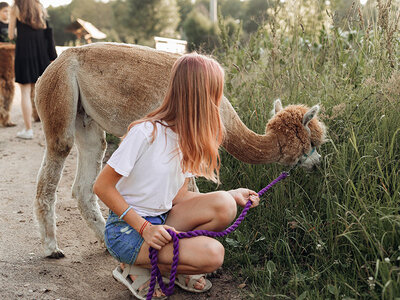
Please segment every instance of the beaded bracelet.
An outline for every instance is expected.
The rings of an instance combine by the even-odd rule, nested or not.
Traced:
[[[142,236],[142,234],[145,228],[149,222],[149,221],[146,220],[142,225],[139,231],[140,236]]]
[[[133,208],[132,206],[129,206],[121,215],[119,218],[119,220],[122,220],[125,215],[127,214],[130,209],[134,209]]]

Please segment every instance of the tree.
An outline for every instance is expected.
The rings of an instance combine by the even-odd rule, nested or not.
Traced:
[[[225,18],[232,17],[230,18],[236,19],[240,19],[244,16],[242,16],[245,3],[246,2],[244,2],[240,0],[219,0],[218,3],[219,8],[220,6],[221,15]]]
[[[177,0],[177,4],[179,8],[180,21],[178,25],[178,29],[181,29],[185,20],[188,15],[192,10],[194,6],[191,0]]]
[[[111,8],[113,13],[112,26],[113,30],[118,36],[115,41],[127,43],[134,43],[135,40],[134,35],[134,30],[126,25],[129,21],[130,16],[129,15],[129,7],[128,3],[124,0],[118,0],[111,2]]]
[[[69,4],[64,6],[52,7],[48,7],[48,13],[50,17],[50,23],[53,28],[54,37],[57,45],[64,45],[69,44],[76,39],[74,34],[65,32],[65,29],[71,22],[76,20],[76,18],[80,18],[91,23],[100,30],[104,31],[108,34],[112,33],[113,21],[112,3],[108,3],[98,2],[94,0],[74,0]],[[115,32],[113,40],[119,38]]]
[[[127,0],[128,12],[129,17],[126,21],[125,25],[129,27],[132,33],[135,37],[136,42],[147,44],[153,43],[153,36],[173,37],[177,37],[176,29],[179,22],[179,13],[176,0]]]
[[[97,28],[101,30],[106,29],[111,29],[113,16],[112,8],[110,3],[98,2],[94,0],[73,0],[69,5],[71,12],[72,19],[80,18],[93,24]]]
[[[183,25],[183,29],[186,35],[188,42],[188,51],[202,49],[206,51],[210,51],[215,48],[218,38],[216,33],[217,31],[216,25],[211,22],[208,17],[205,16],[201,13],[196,10],[192,10],[192,11],[187,17]]]
[[[65,32],[66,26],[71,23],[70,10],[69,6],[62,6],[54,7],[50,6],[47,10],[49,17],[50,26],[52,27],[55,41],[56,45],[65,45],[74,40],[75,40],[75,36],[73,34]]]
[[[255,32],[258,28],[259,25],[262,24],[267,17],[267,11],[270,6],[271,6],[270,1],[262,0],[250,0],[246,2],[245,11],[243,18],[244,22],[243,26],[246,31],[250,33]]]

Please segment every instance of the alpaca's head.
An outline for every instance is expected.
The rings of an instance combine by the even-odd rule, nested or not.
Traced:
[[[282,108],[282,104],[279,99],[274,102],[274,114],[273,118],[269,120],[266,129],[269,133],[275,133],[280,151],[280,156],[279,163],[286,165],[292,166],[298,163],[305,168],[310,169],[319,163],[321,157],[318,153],[316,149],[325,142],[325,127],[323,123],[318,120],[317,116],[319,109],[318,104],[310,108],[303,105],[292,105]]]

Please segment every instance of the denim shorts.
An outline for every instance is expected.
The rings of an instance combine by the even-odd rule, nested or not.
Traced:
[[[135,263],[136,259],[144,240],[139,234],[139,233],[123,220],[120,220],[116,214],[110,210],[105,229],[105,243],[108,250],[112,256],[116,258],[120,262],[133,265]],[[143,217],[153,225],[164,225],[168,214],[167,213],[157,216]]]

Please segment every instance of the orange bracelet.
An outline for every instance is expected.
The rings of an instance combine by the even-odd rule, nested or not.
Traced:
[[[139,231],[140,236],[142,236],[142,234],[145,228],[149,222],[149,221],[146,220],[142,225]]]

